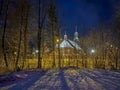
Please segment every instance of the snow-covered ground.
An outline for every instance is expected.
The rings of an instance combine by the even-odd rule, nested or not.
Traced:
[[[120,90],[120,73],[119,69],[118,71],[98,70],[79,69],[71,68],[68,68],[64,69],[59,69],[43,70],[36,70],[26,71],[16,72],[11,74],[7,76],[4,76],[0,77],[0,90]]]

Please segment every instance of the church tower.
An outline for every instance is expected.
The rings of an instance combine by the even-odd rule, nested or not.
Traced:
[[[65,31],[64,40],[67,40],[67,36]]]
[[[74,41],[79,41],[77,29],[77,25],[75,28],[74,39]]]

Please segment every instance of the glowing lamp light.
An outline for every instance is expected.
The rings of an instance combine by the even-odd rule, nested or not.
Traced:
[[[38,50],[34,51],[37,53],[40,51]]]
[[[14,52],[14,55],[17,55],[17,52]]]
[[[59,41],[59,39],[57,39],[57,44]]]
[[[95,53],[95,50],[93,49],[92,48],[91,53]]]

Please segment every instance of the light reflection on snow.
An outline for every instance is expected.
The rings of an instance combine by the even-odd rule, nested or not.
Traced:
[[[16,81],[19,83],[13,82],[15,83],[8,85],[4,85],[2,88],[0,85],[0,90],[8,89],[13,90],[17,89],[18,87],[21,88],[17,90],[21,90],[54,90],[119,90],[120,88],[120,83],[119,85],[120,79],[120,73],[119,71],[115,71],[99,70],[94,70],[84,69],[84,70],[73,68],[69,68],[65,69],[53,69],[46,71],[43,72],[39,71],[35,72],[33,71],[28,73],[27,71],[24,75],[23,75],[19,72],[20,75],[22,76],[26,75],[27,75],[25,80],[20,81]]]

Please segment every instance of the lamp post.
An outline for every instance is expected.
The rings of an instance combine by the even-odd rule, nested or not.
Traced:
[[[60,41],[61,40],[57,39],[58,47],[58,61],[59,59],[58,63],[58,67],[61,68],[61,64],[60,57]]]
[[[16,58],[17,52],[15,50],[14,53],[14,61]]]
[[[38,51],[40,50],[35,50],[36,53],[40,52]]]
[[[95,67],[95,59],[93,54],[95,53],[95,49],[91,49],[90,53],[92,54],[93,64],[94,66],[92,67]]]
[[[95,50],[93,49],[91,49],[91,54],[94,54],[95,52]]]

